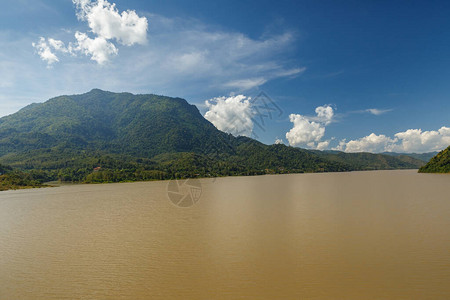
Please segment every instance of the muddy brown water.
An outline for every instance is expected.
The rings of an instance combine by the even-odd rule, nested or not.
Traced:
[[[419,174],[414,170],[316,174],[280,175],[249,177],[234,177],[200,180],[200,192],[185,186],[179,190],[180,194],[194,192],[198,202],[193,206],[181,208],[173,204],[168,195],[168,182],[152,182],[96,185],[76,185],[42,189],[0,192],[0,299],[450,299],[450,175]]]

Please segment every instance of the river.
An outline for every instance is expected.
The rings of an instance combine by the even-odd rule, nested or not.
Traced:
[[[310,174],[274,175],[250,177],[233,177],[173,182],[150,182],[94,185],[75,185],[40,189],[0,192],[0,299],[273,299],[450,299],[450,175],[418,174],[416,170]]]

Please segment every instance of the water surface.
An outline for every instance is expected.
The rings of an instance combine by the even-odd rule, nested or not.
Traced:
[[[450,175],[418,174],[414,171],[373,171],[365,172],[235,177],[201,180],[201,197],[196,205],[186,208],[177,207],[168,199],[168,182],[157,182],[67,186],[44,189],[0,192],[0,299],[450,299]]]

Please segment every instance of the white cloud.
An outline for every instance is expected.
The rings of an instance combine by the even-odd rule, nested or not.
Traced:
[[[322,141],[323,142],[319,142],[317,145],[316,149],[319,150],[324,150],[328,149],[330,142],[331,141]]]
[[[86,0],[73,0],[73,3],[78,7],[77,16],[80,20],[87,21],[90,28],[93,33],[106,40],[114,39],[124,45],[130,46],[136,44],[145,44],[147,40],[147,36],[148,22],[146,17],[139,17],[135,11],[129,10],[119,13],[118,9],[116,8],[115,3],[111,4],[105,0],[90,1]]]
[[[305,144],[314,149],[314,143],[319,142],[325,133],[325,128],[323,124],[316,122],[310,120],[304,116],[297,114],[291,114],[289,117],[290,121],[294,124],[293,128],[287,133],[286,132],[286,137],[290,145],[294,146],[305,145]]]
[[[291,146],[302,146],[322,150],[326,149],[329,145],[329,141],[321,141],[321,140],[325,134],[325,126],[331,123],[334,115],[334,111],[332,107],[327,105],[317,107],[315,111],[318,116],[308,117],[297,114],[292,114],[288,117],[293,124],[293,127],[290,131],[286,133],[286,138]]]
[[[324,105],[326,106],[321,106],[317,107],[315,111],[317,115],[318,120],[326,125],[328,125],[332,120],[334,115],[334,111],[332,107],[328,105]]]
[[[77,46],[75,49],[88,56],[91,56],[91,60],[93,60],[100,64],[103,64],[107,62],[114,56],[118,54],[118,50],[114,45],[102,37],[97,37],[94,39],[89,38],[85,33],[76,32],[75,36],[77,40]]]
[[[224,86],[227,87],[232,88],[236,88],[240,90],[248,90],[262,85],[268,81],[267,79],[261,77],[259,78],[252,78],[236,80],[229,82],[225,83]]]
[[[338,147],[334,149],[347,152],[372,152],[374,153],[388,151],[392,149],[392,145],[397,141],[394,139],[392,139],[384,135],[377,135],[373,133],[370,135],[357,140],[352,140],[348,142],[345,140],[341,140]]]
[[[56,52],[69,53],[75,55],[81,53],[100,63],[104,63],[110,60],[119,51],[116,44],[114,52],[111,44],[105,44],[104,39],[109,43],[118,43],[128,46],[139,44],[146,45],[134,54],[135,68],[139,70],[154,70],[154,74],[158,74],[155,83],[172,84],[180,78],[184,80],[201,80],[208,79],[210,88],[231,91],[246,91],[260,86],[271,80],[276,78],[297,76],[307,69],[303,67],[287,67],[282,59],[295,41],[295,35],[291,32],[269,36],[259,39],[253,39],[239,32],[214,31],[207,25],[192,19],[171,19],[152,14],[147,15],[152,21],[152,25],[149,29],[147,17],[137,15],[135,11],[128,10],[120,13],[115,5],[103,0],[72,0],[76,6],[78,19],[87,23],[93,36],[87,33],[83,33],[86,37],[83,41],[95,40],[102,41],[103,49],[108,49],[108,55],[101,51],[97,56],[94,51],[86,51],[86,44],[80,45],[78,40],[66,48],[63,43],[59,44],[54,44]],[[152,38],[152,44],[146,44],[148,29]]]
[[[205,103],[209,110],[204,117],[220,130],[238,136],[251,136],[254,124],[252,119],[254,114],[251,107],[251,98],[241,95],[226,97],[220,97],[205,101]]]
[[[85,31],[78,28],[57,28],[45,35],[56,40],[64,41],[66,52],[50,48],[60,61],[58,67],[44,71],[38,55],[28,50],[33,40],[23,35],[6,34],[2,39],[2,52],[6,56],[0,56],[0,77],[9,83],[11,89],[2,91],[3,95],[8,95],[8,101],[16,101],[25,105],[32,102],[43,101],[56,95],[83,93],[94,88],[119,92],[124,91],[135,93],[152,93],[173,96],[180,96],[194,103],[220,95],[228,95],[232,92],[246,95],[251,93],[256,94],[256,89],[265,83],[278,78],[291,78],[305,71],[293,56],[298,40],[295,33],[290,31],[279,34],[266,33],[258,38],[250,37],[239,32],[220,29],[191,18],[167,18],[163,16],[138,12],[139,16],[145,16],[150,22],[148,30],[149,43],[138,47],[123,47],[115,39],[107,41],[114,43],[120,54],[109,56],[109,60],[100,69],[97,63],[90,61],[92,55],[80,51],[78,43],[74,36],[77,29],[92,39],[96,38],[87,25]],[[15,57],[13,67],[8,67],[8,62]],[[23,82],[27,83],[27,90],[23,89]],[[21,53],[16,52],[20,47]]]
[[[49,38],[48,41],[49,45],[54,49],[57,51],[62,51],[60,52],[66,53],[70,52],[69,49],[66,48],[64,43],[62,41],[53,39],[54,38]]]
[[[277,138],[274,143],[274,144],[278,145],[279,144],[284,144],[284,143],[283,139],[279,139]]]
[[[406,131],[395,134],[395,136],[400,142],[400,144],[394,147],[395,151],[412,152],[422,152],[439,151],[449,146],[450,144],[450,127],[442,127],[436,131],[423,131],[420,129],[410,129]]]
[[[396,133],[394,138],[391,138],[384,135],[377,135],[373,133],[368,136],[355,140],[348,141],[344,140],[340,140],[339,146],[334,149],[349,152],[372,152],[376,153],[381,152],[394,152],[419,153],[437,151],[444,149],[450,145],[450,127],[443,127],[436,131],[423,131],[420,129],[412,129],[402,132]]]
[[[135,25],[140,28],[129,29],[127,16],[120,13],[114,5],[104,1],[74,0],[78,18],[88,24],[90,32],[78,32],[78,38],[70,43],[54,43],[55,47],[52,51],[62,63],[64,56],[76,56],[85,55],[101,64],[105,64],[114,59],[114,63],[108,66],[117,68],[118,72],[109,72],[101,77],[111,83],[112,88],[116,88],[119,81],[121,86],[131,86],[125,90],[136,91],[136,85],[144,90],[164,94],[181,94],[185,97],[194,94],[199,98],[200,91],[222,91],[226,94],[236,91],[240,93],[257,88],[276,78],[291,78],[300,74],[307,69],[292,64],[289,54],[296,41],[296,34],[290,31],[275,35],[266,34],[261,38],[251,38],[241,33],[213,29],[208,25],[194,19],[178,18],[168,18],[153,14],[139,15],[139,20],[151,20],[151,26]],[[140,47],[118,47],[122,44],[144,44]],[[73,67],[73,59],[65,58],[64,65]],[[73,34],[66,31],[64,35],[60,31],[57,36],[63,35],[68,40]],[[89,77],[93,70],[86,70],[84,77]],[[145,43],[147,35],[151,37],[151,43]],[[100,81],[97,79],[85,81],[90,83]],[[127,11],[128,16],[138,16]],[[83,36],[82,45],[78,40]],[[129,80],[132,75],[133,81]]]
[[[392,111],[392,109],[380,109],[373,108],[369,109],[366,109],[365,112],[367,112],[377,116],[384,114],[388,112]]]
[[[76,43],[69,43],[68,48],[62,41],[51,38],[41,38],[38,44],[33,43],[33,47],[37,49],[41,59],[45,61],[50,65],[54,63],[59,62],[59,58],[51,50],[50,45],[54,51],[66,54],[69,53],[73,55],[80,53],[88,56],[99,64],[104,64],[118,54],[118,50],[111,40],[114,40],[123,45],[127,46],[131,46],[135,44],[145,44],[147,40],[148,21],[146,17],[139,17],[135,11],[128,10],[120,13],[114,5],[105,0],[72,0],[77,8],[77,16],[79,20],[86,21],[91,31],[95,35],[92,39],[88,34],[77,31],[75,34]]]
[[[287,77],[296,76],[306,71],[306,67],[301,67],[303,68],[297,68],[285,70],[282,70],[276,73],[276,76],[279,77]]]
[[[49,45],[44,37],[41,37],[38,43],[32,43],[32,46],[37,50],[38,54],[41,58],[43,61],[47,62],[48,66],[50,66],[55,63],[60,61],[58,57],[57,57],[55,53],[53,53]]]

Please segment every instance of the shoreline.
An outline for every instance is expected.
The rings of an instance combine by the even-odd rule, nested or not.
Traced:
[[[135,183],[158,182],[168,182],[172,180],[182,180],[195,179],[202,180],[206,179],[215,180],[225,178],[234,178],[241,177],[246,178],[251,177],[274,176],[299,175],[303,175],[336,174],[346,174],[359,172],[390,171],[417,171],[414,173],[423,174],[444,174],[442,173],[419,173],[418,170],[420,169],[383,169],[379,170],[356,170],[352,171],[332,172],[308,172],[294,173],[272,174],[250,175],[235,175],[215,177],[197,177],[189,178],[171,179],[155,180],[133,181],[109,182],[90,183],[78,182],[64,182],[52,181],[43,183],[42,186],[26,186],[3,190],[0,190],[0,196],[2,192],[12,191],[29,190],[33,189],[54,188],[70,186],[87,185],[101,185],[114,184]]]

